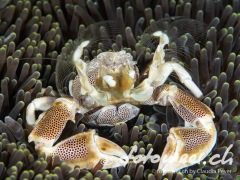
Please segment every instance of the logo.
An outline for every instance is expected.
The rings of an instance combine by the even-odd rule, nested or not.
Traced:
[[[153,148],[151,148],[146,156],[140,155],[138,155],[134,156],[133,154],[137,152],[138,148],[137,145],[134,145],[131,150],[127,157],[120,157],[125,163],[126,164],[131,160],[135,163],[137,164],[142,162],[144,165],[149,159],[151,162],[152,163],[159,163],[161,159],[160,155],[157,154],[153,155],[152,156]],[[209,163],[210,165],[214,165],[213,166],[221,163],[223,165],[227,163],[229,163],[231,166],[233,162],[233,158],[231,157],[228,159],[226,159],[227,155],[232,147],[233,147],[233,144],[231,144],[226,150],[224,154],[221,159],[221,157],[220,154],[216,154],[211,157],[210,156]],[[191,155],[193,156],[188,157],[188,154],[184,154],[179,158],[181,162],[186,162],[190,160],[193,161],[198,157],[195,155]],[[101,159],[100,163],[103,165],[111,165],[113,162],[113,160],[111,159]],[[203,158],[204,153],[200,154],[198,159],[203,159],[204,157]],[[163,162],[164,162],[165,159],[167,162],[167,159],[164,155],[162,158]],[[203,161],[204,164],[207,164],[205,163],[207,162]],[[176,162],[178,162],[177,160]]]

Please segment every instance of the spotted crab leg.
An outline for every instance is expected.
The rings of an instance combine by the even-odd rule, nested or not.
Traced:
[[[27,117],[27,123],[32,122],[30,118],[33,118],[34,112],[36,109],[40,110],[44,110],[42,106],[41,105],[45,104],[47,110],[40,115],[34,126],[34,128],[29,136],[29,142],[34,141],[35,143],[35,147],[36,151],[42,151],[43,146],[44,147],[52,147],[53,145],[57,140],[61,134],[68,120],[75,122],[75,114],[79,111],[80,107],[78,103],[72,98],[59,98],[54,100],[54,98],[49,99],[51,98],[47,97],[49,98],[38,98],[33,101],[27,108],[27,114],[31,114],[32,115]]]
[[[69,166],[73,168],[77,165],[81,168],[86,168],[92,170],[99,162],[103,165],[103,169],[116,167],[121,166],[125,166],[128,161],[127,153],[126,155],[125,151],[116,144],[104,138],[97,136],[94,129],[87,132],[80,133],[62,141],[57,144],[51,148],[44,148],[44,152],[51,155],[58,154],[61,160],[64,160]]]
[[[36,122],[36,120],[35,111],[39,110],[42,111],[46,111],[51,108],[54,102],[57,98],[55,97],[41,97],[33,100],[28,106],[26,112],[26,118],[27,124],[30,130],[31,129],[32,129]],[[40,120],[41,118],[42,114],[41,116],[40,114]]]
[[[165,106],[171,104],[177,113],[182,117],[185,122],[185,127],[174,127],[170,129],[169,135],[167,139],[167,144],[164,149],[159,165],[158,169],[162,170],[164,175],[168,172],[175,172],[185,167],[198,163],[206,157],[210,152],[214,146],[216,142],[216,135],[217,135],[215,127],[213,120],[214,116],[213,112],[204,104],[192,96],[186,93],[179,89],[174,85],[163,85],[156,89],[154,93],[155,100],[159,101],[159,104]]]
[[[34,128],[30,134],[28,138],[29,142],[34,141],[37,153],[43,152],[50,155],[58,154],[61,160],[64,160],[70,167],[74,168],[75,165],[78,165],[82,168],[93,169],[102,159],[103,168],[117,167],[124,165],[128,162],[127,156],[124,150],[114,143],[108,140],[103,138],[96,135],[95,131],[90,131],[78,134],[68,138],[58,143],[54,147],[53,145],[58,139],[62,132],[68,120],[75,122],[75,113],[86,113],[88,110],[79,105],[75,99],[71,98],[59,98],[54,101],[47,98],[37,98],[31,103],[29,105],[27,109],[28,113],[33,115],[36,109],[43,110],[40,105],[46,104],[48,102],[47,110],[41,114],[35,124]],[[53,106],[50,108],[51,104]]]

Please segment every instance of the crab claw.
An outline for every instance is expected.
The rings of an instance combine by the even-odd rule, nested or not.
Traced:
[[[111,168],[120,166],[124,166],[128,163],[128,159],[127,155],[123,149],[116,144],[104,138],[98,136],[95,132],[95,130],[90,130],[90,131],[77,134],[62,141],[50,148],[43,148],[43,152],[47,154],[53,155],[58,154],[61,160],[64,160],[72,169],[78,164],[82,170],[84,168],[92,170],[99,162],[103,165],[103,169]]]
[[[74,122],[75,122],[75,116],[76,112],[82,111],[81,105],[80,107],[77,101],[76,101],[72,98],[59,98],[52,102],[53,100],[50,101],[48,98],[42,97],[44,98],[38,98],[33,101],[28,107],[27,109],[29,116],[28,122],[32,122],[32,119],[35,119],[35,114],[34,110],[37,109],[43,110],[42,104],[46,104],[46,100],[51,102],[48,106],[48,110],[39,115],[38,119],[35,123],[34,128],[31,132],[28,138],[29,143],[30,142],[34,141],[35,145],[35,148],[38,153],[41,152],[43,147],[52,147],[55,142],[57,141],[66,125],[67,121],[70,120]],[[52,105],[51,109],[50,105]]]
[[[216,142],[217,132],[213,121],[214,115],[210,108],[192,96],[179,89],[174,85],[163,85],[159,88],[158,88],[156,93],[158,102],[162,105],[166,105],[171,104],[177,113],[182,117],[185,122],[185,127],[175,127],[170,129],[169,135],[167,139],[167,144],[164,149],[159,165],[158,169],[161,169],[164,175],[168,172],[175,172],[181,169],[198,163],[206,157],[210,152],[214,146]]]
[[[216,139],[216,135],[213,131],[215,130],[214,124],[212,133],[205,129],[197,128],[193,128],[179,127],[170,129],[170,133],[167,139],[167,144],[164,149],[159,165],[158,169],[161,169],[164,175],[168,172],[175,172],[181,169],[198,163],[206,157],[210,152],[215,144]]]

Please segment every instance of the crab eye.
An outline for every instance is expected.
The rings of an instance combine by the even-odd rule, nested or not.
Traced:
[[[129,75],[130,78],[134,79],[135,77],[135,71],[131,70],[130,70],[128,75]]]

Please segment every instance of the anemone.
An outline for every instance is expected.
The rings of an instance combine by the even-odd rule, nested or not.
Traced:
[[[239,179],[240,158],[240,106],[238,106],[240,99],[240,57],[239,53],[240,47],[240,4],[238,0],[227,1],[199,0],[193,1],[173,0],[169,1],[165,0],[112,1],[108,0],[101,1],[95,0],[80,1],[68,0],[62,1],[58,0],[54,1],[50,0],[39,1],[22,0],[18,1],[10,0],[3,0],[0,4],[0,72],[1,83],[0,102],[0,131],[1,135],[0,154],[0,179],[110,179],[183,179]],[[139,37],[149,25],[161,18],[180,16],[199,20],[211,26],[207,33],[207,41],[202,48],[197,43],[194,47],[193,56],[188,64],[189,70],[205,95],[203,102],[209,106],[214,112],[215,116],[214,122],[218,132],[217,142],[210,155],[204,159],[201,163],[187,168],[187,172],[181,171],[175,174],[169,173],[165,176],[157,171],[158,164],[151,163],[149,159],[146,163],[137,163],[131,162],[125,167],[94,171],[82,170],[78,167],[71,171],[65,162],[61,162],[57,154],[53,157],[42,154],[37,156],[32,144],[28,143],[27,139],[29,132],[26,127],[26,107],[35,97],[52,96],[52,90],[56,90],[55,77],[56,60],[63,47],[68,45],[69,39],[76,39],[84,30],[88,26],[96,22],[108,20],[116,21],[123,30],[123,36],[116,36],[116,43],[112,48],[129,47],[125,49],[136,57],[142,52],[142,47],[138,44]],[[161,154],[166,143],[166,138],[171,127],[183,124],[181,118],[176,115],[171,107],[152,106],[154,107],[143,107],[139,116],[130,122],[118,124],[113,128],[99,128],[97,131],[100,135],[118,143],[128,154],[135,144],[138,148],[134,155],[147,155],[151,148],[155,149],[152,154]],[[230,144],[234,145],[227,154],[226,159],[233,158],[233,163],[211,165],[210,158],[216,154],[223,156]],[[73,134],[65,129],[62,138],[87,130],[89,127],[82,124],[75,125],[69,124],[69,128],[74,128]],[[141,60],[142,65],[151,59],[151,52],[146,51]],[[95,54],[99,53],[104,50],[100,47]],[[85,60],[89,53],[85,52]]]

